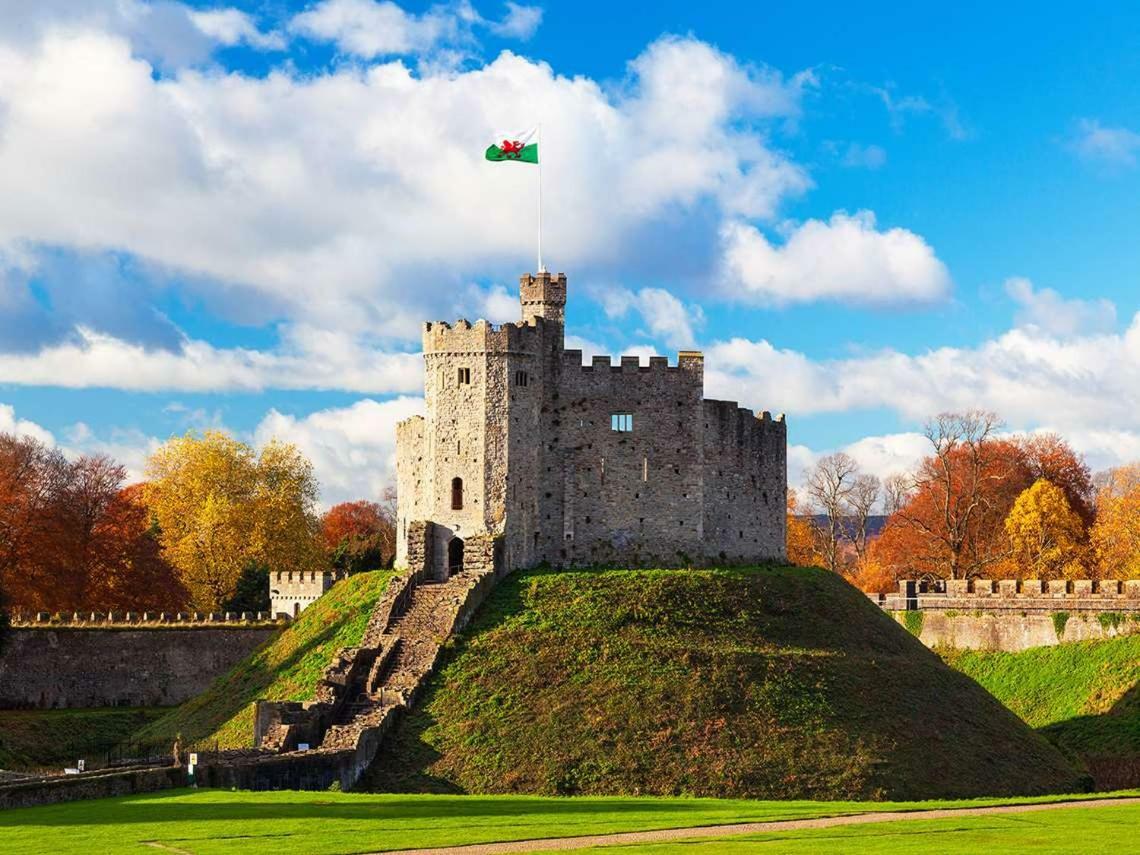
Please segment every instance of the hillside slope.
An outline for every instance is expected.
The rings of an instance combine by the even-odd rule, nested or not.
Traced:
[[[396,732],[367,778],[366,787],[379,790],[615,794],[679,794],[774,798],[919,798],[1054,792],[1080,788],[1080,775],[1058,752],[974,682],[953,670],[839,577],[817,569],[768,568],[743,570],[524,572],[503,581],[466,632],[452,642],[424,700]]]
[[[232,670],[216,680],[207,691],[168,713],[137,734],[139,741],[171,741],[180,733],[185,742],[216,741],[223,749],[252,746],[254,702],[261,697],[282,700],[311,700],[314,696],[317,683],[339,649],[359,645],[372,610],[393,574],[387,570],[355,575],[337,584],[308,608],[288,627],[257,650]]]
[[[0,710],[0,769],[15,770],[56,769],[75,765],[79,758],[86,758],[89,763],[96,763],[109,750],[130,739],[135,731],[168,712],[167,708],[114,707],[98,709]]]
[[[948,663],[972,677],[1068,755],[1078,758],[1088,769],[1100,790],[1140,786],[1140,636],[1127,636],[1107,640],[1065,644],[1011,653],[980,651],[943,651]]]

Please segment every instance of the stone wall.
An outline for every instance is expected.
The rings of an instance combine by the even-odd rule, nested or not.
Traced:
[[[97,629],[69,626],[12,629],[0,661],[0,708],[39,708],[178,705],[206,689],[214,679],[228,671],[279,630],[276,624],[217,627],[203,625],[180,628],[135,628]]]
[[[1099,640],[1140,631],[1140,580],[972,580],[902,580],[894,594],[870,594],[870,598],[915,632],[926,645],[1015,652],[1033,647],[1076,641]]]
[[[97,799],[151,792],[188,786],[187,770],[180,766],[91,772],[84,774],[41,778],[0,785],[0,809],[29,807],[83,799]]]
[[[756,415],[732,402],[705,400],[704,405],[704,526],[705,552],[708,557],[737,562],[755,560],[758,556],[782,560],[786,558],[786,513],[776,512],[786,508],[786,431],[783,417],[773,420],[768,411]]]
[[[1034,647],[1047,646],[1070,642],[1100,640],[1140,632],[1140,615],[1127,615],[1120,613],[1068,612],[971,612],[924,610],[917,613],[921,620],[917,637],[929,647],[946,647],[1017,652]],[[904,625],[908,624],[907,612],[892,612],[893,616]],[[919,619],[909,618],[912,631]]]

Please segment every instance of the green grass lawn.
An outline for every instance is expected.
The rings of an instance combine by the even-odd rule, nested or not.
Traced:
[[[1047,647],[1038,647],[1015,653],[971,650],[945,650],[940,652],[950,665],[973,678],[1033,727],[1042,727],[1082,716],[1109,713],[1140,681],[1140,634],[1107,640],[1070,643]]]
[[[1140,636],[1134,635],[1099,641],[1072,643],[1031,649],[1016,653],[940,650],[950,665],[972,677],[1067,754],[1079,758],[1102,790],[1140,784]]]
[[[172,740],[180,732],[185,743],[216,740],[223,748],[251,747],[253,738],[253,703],[260,698],[302,701],[314,698],[317,683],[339,649],[359,645],[372,610],[393,575],[392,571],[374,571],[353,576],[337,584],[326,594],[305,610],[294,623],[264,644],[231,671],[214,681],[208,690],[157,720],[137,734],[138,740],[159,742]]]
[[[393,795],[286,792],[231,792],[216,790],[187,791],[72,803],[0,812],[0,852],[13,855],[155,852],[150,842],[195,855],[248,855],[289,852],[310,855],[342,855],[388,849],[423,847],[824,816],[878,811],[1046,801],[1050,798],[897,803],[819,802],[787,802],[670,798]],[[931,848],[893,851],[948,851]],[[1046,815],[1034,813],[1030,825]],[[1113,852],[1126,851],[1114,844]]]
[[[1121,805],[1108,807],[1067,809],[1037,813],[880,823],[780,833],[770,833],[652,845],[592,848],[589,853],[636,853],[642,855],[704,855],[708,853],[736,852],[769,855],[915,855],[919,853],[967,855],[994,855],[998,853],[1029,853],[1036,855],[1076,855],[1104,850],[1114,853],[1140,853],[1140,841],[1135,838],[1135,830],[1140,824],[1140,805]]]
[[[73,766],[81,756],[94,763],[97,755],[128,739],[141,728],[170,711],[163,708],[107,708],[101,709],[25,710],[0,710],[0,769],[15,770],[32,770]]]

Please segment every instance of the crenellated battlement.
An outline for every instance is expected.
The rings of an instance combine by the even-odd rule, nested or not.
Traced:
[[[532,353],[539,349],[547,322],[542,317],[534,317],[527,321],[511,322],[497,324],[481,319],[473,323],[461,318],[453,323],[442,321],[424,323],[422,345],[425,356],[523,352]]]
[[[1119,580],[1065,579],[1053,580],[974,579],[970,580],[903,580],[898,583],[898,592],[871,596],[888,610],[1043,611],[1140,611],[1140,580]]]
[[[609,355],[592,355],[590,364],[582,364],[583,352],[580,348],[562,351],[562,363],[564,372],[576,370],[586,373],[641,373],[670,372],[672,373],[702,371],[703,355],[683,352],[679,355],[676,364],[670,364],[669,358],[664,356],[649,356],[647,365],[641,364],[642,357],[635,355],[624,355],[617,357],[618,363],[614,364],[614,357]]]
[[[56,628],[95,629],[142,627],[168,628],[173,627],[216,627],[221,626],[242,627],[261,626],[280,622],[285,616],[275,616],[268,612],[226,612],[222,613],[131,611],[85,612],[52,613],[46,612],[27,613],[17,612],[11,616],[11,625],[16,628],[29,628],[52,629]]]

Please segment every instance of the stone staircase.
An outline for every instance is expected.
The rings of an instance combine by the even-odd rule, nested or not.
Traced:
[[[429,579],[423,569],[409,571],[392,580],[382,600],[375,606],[359,647],[341,650],[326,670],[313,702],[259,702],[256,718],[257,746],[252,752],[222,752],[201,770],[201,785],[247,789],[324,789],[334,783],[349,790],[375,759],[395,721],[413,706],[437,663],[443,643],[466,624],[496,582],[495,542],[491,537],[474,536],[468,540],[468,569],[442,582]]]
[[[409,706],[415,692],[434,667],[441,646],[455,629],[455,619],[473,580],[469,574],[459,574],[444,582],[426,581],[414,586],[402,613],[390,616],[378,645],[390,655],[377,658],[376,667],[357,684],[342,710],[326,733],[320,745],[321,750],[355,749],[361,732],[366,728],[379,726],[391,709]]]

